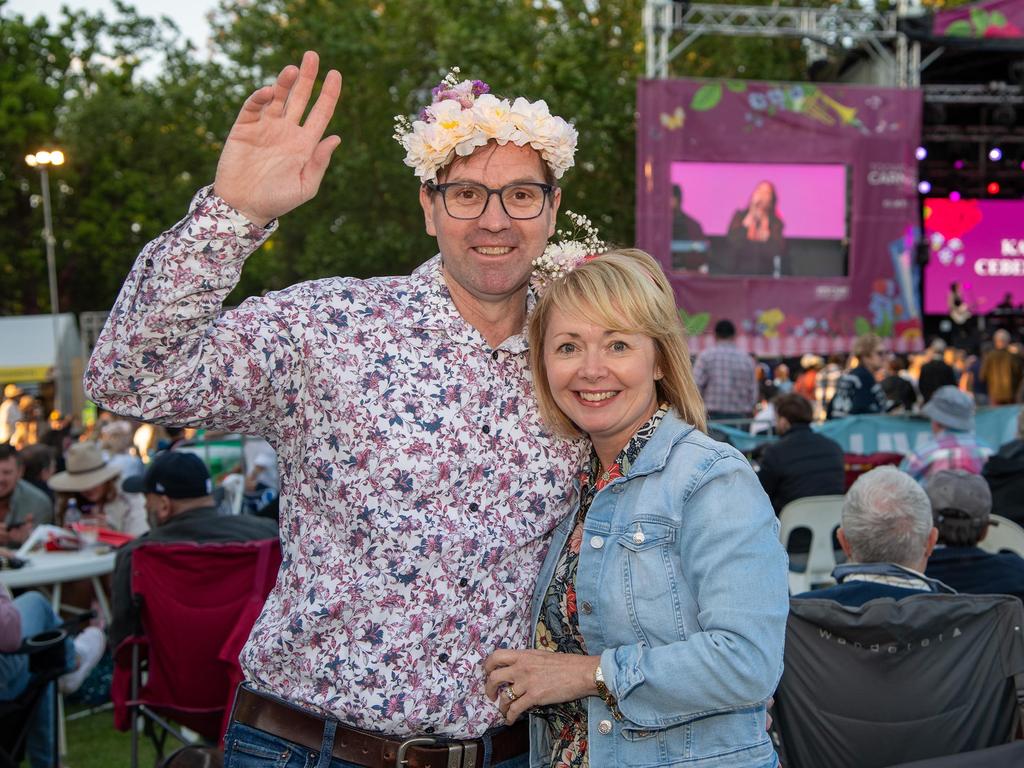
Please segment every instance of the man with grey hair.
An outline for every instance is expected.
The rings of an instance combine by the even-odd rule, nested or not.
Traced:
[[[938,533],[932,522],[931,506],[927,494],[913,478],[891,466],[882,466],[862,475],[847,491],[837,538],[849,561],[833,570],[836,586],[801,594],[797,598],[810,597],[834,600],[845,605],[858,606],[870,600],[886,597],[898,599],[914,594],[952,591],[948,587],[925,576],[927,562],[937,541]]]
[[[931,502],[934,522],[939,534],[938,543],[928,563],[926,575],[939,580],[961,592],[975,594],[1011,594],[1024,599],[1024,559],[1011,552],[989,553],[977,546],[986,536],[991,522],[992,497],[988,485],[983,478],[962,470],[949,470],[936,473],[925,483],[925,490]]]

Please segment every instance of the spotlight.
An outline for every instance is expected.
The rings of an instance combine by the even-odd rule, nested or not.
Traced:
[[[915,152],[915,156],[918,161],[923,161],[927,158],[928,154],[927,149],[923,146],[918,146]]]
[[[997,162],[1001,160],[1003,156],[1002,150],[998,147],[994,147],[989,151],[988,156],[989,160],[993,162]]]
[[[987,191],[989,195],[998,195],[1000,191],[1000,186],[998,182],[992,181],[987,186]]]
[[[953,165],[956,170],[961,170],[965,167],[965,162],[961,159],[959,159],[955,161]]]
[[[918,190],[921,195],[926,195],[931,192],[932,186],[927,180],[921,180],[918,185]]]
[[[949,200],[956,202],[960,200],[961,196],[959,192],[954,190],[950,192],[949,196]]]

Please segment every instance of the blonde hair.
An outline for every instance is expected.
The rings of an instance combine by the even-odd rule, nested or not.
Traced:
[[[857,337],[854,341],[851,352],[857,357],[859,362],[865,357],[871,354],[882,346],[882,341],[880,337],[873,333],[867,333]]]
[[[670,404],[682,418],[706,433],[706,410],[694,379],[684,329],[676,307],[672,289],[660,266],[649,254],[637,249],[616,249],[602,254],[579,266],[563,278],[553,281],[539,300],[531,315],[528,329],[530,364],[541,417],[556,434],[573,439],[584,434],[559,408],[549,386],[544,358],[544,334],[553,308],[586,319],[613,331],[642,334],[652,339],[656,352],[656,362],[664,377],[654,382],[659,400]]]

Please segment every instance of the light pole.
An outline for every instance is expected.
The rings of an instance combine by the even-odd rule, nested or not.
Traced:
[[[67,394],[67,386],[64,380],[60,346],[59,317],[59,305],[55,259],[55,238],[53,233],[48,171],[49,167],[61,166],[66,161],[63,152],[56,150],[41,150],[35,153],[27,155],[25,159],[26,164],[39,170],[41,178],[44,221],[44,239],[46,251],[51,311],[53,327],[54,361],[55,405],[59,405],[61,411],[66,413],[68,409],[66,402]]]

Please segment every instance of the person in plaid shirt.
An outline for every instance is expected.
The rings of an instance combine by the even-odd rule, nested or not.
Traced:
[[[960,469],[976,474],[981,474],[983,467],[994,451],[991,447],[978,440],[974,433],[974,405],[970,396],[953,386],[947,385],[938,389],[921,411],[930,417],[933,437],[912,454],[908,454],[900,464],[900,469],[908,473],[920,483],[940,470]]]
[[[753,360],[734,345],[735,327],[731,321],[724,319],[715,324],[714,332],[716,343],[714,347],[700,354],[695,364],[694,375],[704,401],[710,419],[735,419],[750,418],[758,398],[758,389]]]

